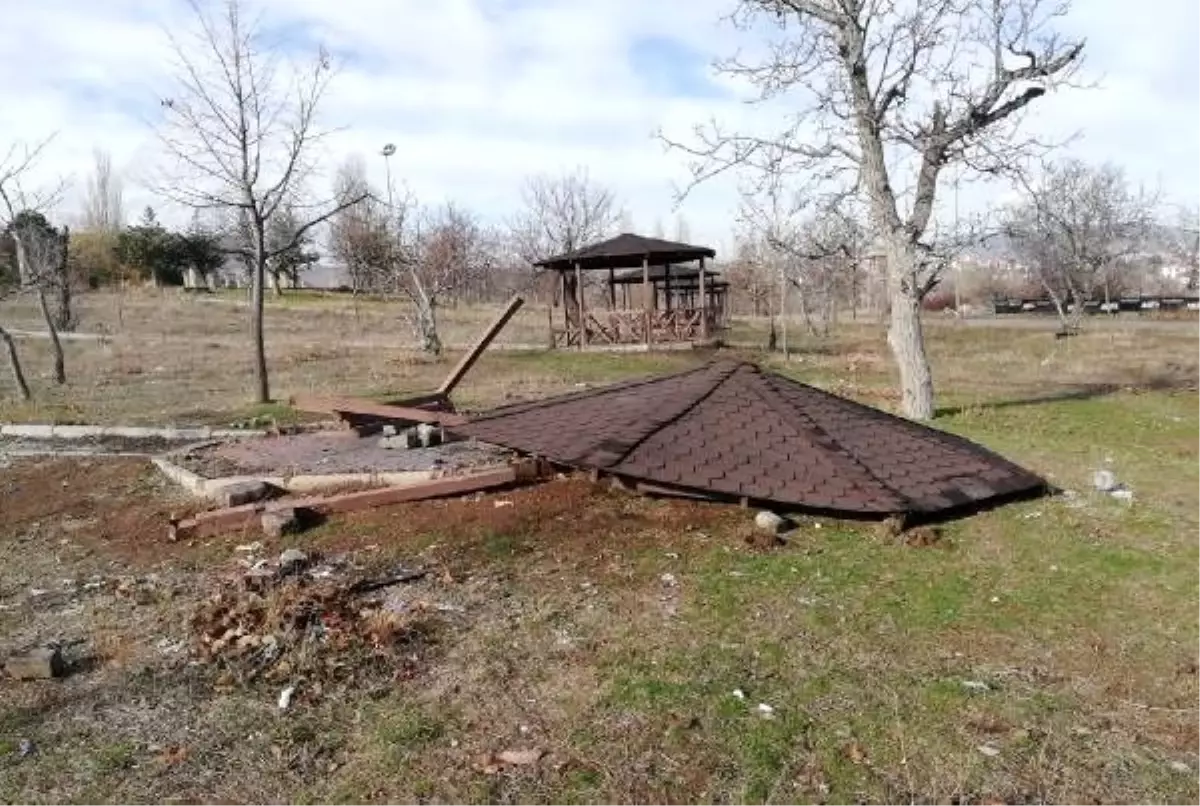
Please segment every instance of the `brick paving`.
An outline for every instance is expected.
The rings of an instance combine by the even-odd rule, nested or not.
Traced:
[[[864,406],[741,362],[720,359],[694,370],[495,409],[454,430],[460,434],[567,465],[677,488],[819,512],[870,517],[904,513],[930,515],[983,505],[995,499],[1044,492],[1046,481],[968,440]]]

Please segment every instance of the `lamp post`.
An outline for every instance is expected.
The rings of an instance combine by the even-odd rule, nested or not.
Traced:
[[[393,197],[392,182],[390,168],[390,157],[395,153],[396,149],[394,144],[389,143],[384,145],[380,153],[384,156],[389,209],[393,207]]]

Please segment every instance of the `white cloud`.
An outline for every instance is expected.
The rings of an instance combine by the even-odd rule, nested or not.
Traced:
[[[347,154],[360,152],[380,183],[384,166],[377,150],[388,141],[399,147],[391,167],[425,199],[455,199],[498,221],[512,213],[525,175],[586,165],[592,176],[613,186],[645,231],[662,219],[671,230],[672,183],[685,179],[682,154],[666,153],[651,134],[661,126],[678,135],[713,116],[728,124],[768,121],[772,112],[749,108],[734,97],[674,95],[635,71],[627,49],[642,37],[677,41],[686,51],[722,56],[733,53],[740,36],[719,18],[731,5],[724,0],[672,3],[614,0],[580,3],[545,0],[263,0],[264,20],[293,46],[323,41],[346,59],[323,113],[328,124],[347,127],[325,146],[330,169]],[[135,177],[156,158],[152,132],[137,116],[154,114],[171,63],[164,30],[178,30],[189,14],[180,0],[42,0],[11,5],[0,30],[0,128],[5,138],[32,139],[60,132],[42,168],[44,179],[73,174],[75,193],[64,202],[63,215],[75,212],[93,147],[104,147]],[[1049,137],[1084,131],[1072,150],[1087,159],[1119,161],[1136,181],[1161,182],[1167,195],[1193,204],[1197,197],[1197,141],[1200,130],[1195,63],[1197,16],[1195,0],[1161,0],[1153,15],[1132,15],[1118,0],[1088,0],[1067,19],[1068,31],[1087,37],[1091,71],[1103,76],[1103,88],[1069,93],[1042,101],[1029,124]],[[737,201],[731,179],[697,191],[682,208],[693,237],[727,250]],[[126,191],[132,212],[155,199],[133,185]],[[994,190],[963,192],[965,207],[994,200]]]

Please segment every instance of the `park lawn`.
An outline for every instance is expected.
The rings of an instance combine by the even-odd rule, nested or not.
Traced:
[[[421,565],[435,573],[397,593],[410,601],[454,604],[431,618],[427,645],[405,674],[363,686],[341,686],[319,675],[298,678],[298,702],[283,713],[276,706],[280,685],[221,681],[218,669],[188,663],[195,638],[186,625],[223,576],[237,573],[243,534],[183,544],[163,540],[167,517],[195,506],[139,460],[12,460],[0,472],[0,652],[49,639],[79,642],[93,663],[65,680],[0,686],[0,799],[8,801],[717,801],[1196,802],[1197,797],[1198,434],[1195,333],[1102,328],[1059,342],[1040,331],[931,325],[928,337],[942,411],[935,425],[965,435],[1046,476],[1064,494],[1008,506],[946,525],[934,545],[908,546],[867,526],[804,518],[784,546],[765,551],[746,544],[751,513],[732,507],[641,498],[573,478],[477,498],[407,505],[341,517],[304,534],[264,542],[265,557],[289,547],[348,556],[368,569]],[[69,344],[73,379],[64,390],[37,379],[33,406],[4,405],[0,419],[177,423],[296,417],[285,405],[245,406],[241,311],[227,301],[125,309],[118,329],[110,299],[95,299],[92,321],[113,325],[112,341]],[[387,343],[380,304],[358,312],[306,302],[272,307],[274,379],[280,396],[307,391],[390,397],[432,389],[457,357],[425,360],[404,344]],[[708,353],[591,354],[489,351],[455,396],[468,409],[693,366]],[[791,358],[725,351],[865,402],[894,409],[893,377],[880,329],[850,324],[826,339],[798,340]],[[154,596],[130,597],[110,583],[81,598],[58,597],[63,578],[153,579]],[[1107,467],[1134,492],[1129,504],[1092,490],[1092,473]],[[537,763],[497,768],[486,757],[507,748],[545,751]],[[45,358],[36,341],[23,341],[35,367]],[[464,333],[488,315],[462,311]],[[20,758],[19,739],[30,739],[38,751]]]

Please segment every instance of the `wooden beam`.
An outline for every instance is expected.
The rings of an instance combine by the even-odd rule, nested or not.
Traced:
[[[643,271],[643,286],[644,320],[645,331],[644,335],[645,345],[649,350],[652,342],[651,329],[651,288],[649,278],[649,260],[648,256],[644,256],[642,265]]]
[[[348,397],[328,397],[302,395],[291,398],[290,405],[294,408],[307,412],[363,415],[388,420],[422,423],[439,424],[449,426],[463,425],[468,422],[467,418],[456,414],[417,408],[376,403],[372,401]]]
[[[437,393],[444,396],[449,395],[458,384],[499,332],[522,306],[524,301],[520,295],[514,295],[505,308],[462,358],[438,388]]]
[[[616,308],[616,296],[614,278],[615,280],[614,269],[610,267],[608,270],[609,298],[609,310],[613,312]]]
[[[577,261],[574,266],[576,281],[576,291],[578,295],[578,306],[580,331],[579,344],[579,349],[582,350],[586,347],[588,342],[587,331],[587,322],[581,266]]]
[[[706,282],[705,257],[701,256],[699,260],[699,268],[698,281],[700,304],[701,322],[700,331],[702,340],[707,340],[709,335],[708,330]]]
[[[415,484],[354,492],[328,496],[310,496],[256,503],[199,513],[191,518],[171,522],[169,536],[171,540],[200,538],[256,526],[263,513],[274,510],[289,509],[320,515],[343,513],[447,496],[466,494],[516,483],[530,483],[547,474],[547,466],[538,460],[526,459],[508,466],[458,477],[444,478]]]

